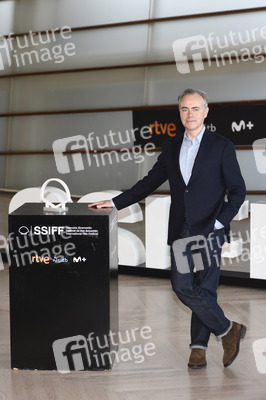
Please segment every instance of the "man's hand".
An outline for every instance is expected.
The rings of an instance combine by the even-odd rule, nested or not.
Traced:
[[[103,200],[105,201],[100,201],[88,204],[88,207],[91,208],[95,207],[96,208],[112,208],[112,204],[110,200]]]

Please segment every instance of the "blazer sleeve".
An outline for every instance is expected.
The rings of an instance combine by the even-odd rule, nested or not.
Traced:
[[[163,183],[168,179],[165,160],[165,155],[163,151],[162,151],[153,167],[145,177],[137,182],[133,187],[127,190],[121,194],[117,196],[112,199],[117,209],[119,210],[137,202],[145,198],[149,195]]]
[[[225,201],[222,208],[220,213],[217,217],[217,220],[223,224],[224,226],[228,226],[238,211],[245,199],[246,194],[246,190],[245,183],[241,174],[240,168],[236,157],[236,153],[232,142],[228,142],[224,149],[222,157],[222,171],[226,188],[228,193],[227,197],[229,201]]]

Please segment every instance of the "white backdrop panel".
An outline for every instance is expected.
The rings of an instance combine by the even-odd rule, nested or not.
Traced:
[[[7,145],[7,141],[8,123],[8,118],[0,118],[0,147],[1,151],[7,150],[6,149]]]
[[[17,117],[12,119],[11,131],[9,141],[9,150],[19,150],[23,151],[30,150],[52,150],[52,145],[55,140],[72,137],[72,136],[81,135],[87,138],[90,132],[95,132],[94,137],[99,137],[101,147],[103,142],[102,137],[108,134],[110,130],[116,133],[115,137],[118,137],[118,131],[120,131],[123,139],[126,136],[126,130],[132,130],[132,114],[130,110],[126,112],[100,113],[72,114],[66,115],[57,115],[22,117]],[[111,140],[108,140],[108,147],[131,147],[132,142],[118,146],[113,146]],[[94,139],[92,150],[99,147]]]
[[[250,0],[226,0],[206,1],[191,0],[188,2],[181,2],[174,0],[155,0],[154,5],[153,18],[161,17],[165,17],[179,15],[185,15],[218,11],[241,9],[253,7],[260,7],[265,6],[265,0],[256,0],[252,1],[252,5]]]
[[[186,20],[158,23],[152,26],[149,50],[149,60],[171,60],[173,57],[172,45],[175,40],[193,37],[201,34],[206,39],[211,32],[213,37],[212,44],[213,48],[219,54],[232,49],[251,48],[256,44],[260,43],[266,45],[265,35],[266,35],[265,29],[261,34],[260,29],[266,26],[265,20],[266,12],[251,13],[236,15],[229,15],[218,17],[198,18],[190,21]],[[246,41],[248,43],[242,44],[237,33],[242,33],[241,40]],[[253,39],[252,30],[258,28],[254,33],[255,42]],[[232,32],[233,41],[230,37],[230,31]],[[245,35],[247,30],[251,36]],[[208,44],[210,50],[212,50],[209,43]]]
[[[140,25],[114,28],[108,29],[100,29],[77,32],[70,31],[69,27],[56,25],[55,28],[58,28],[56,33],[47,32],[43,35],[36,34],[32,39],[28,39],[24,34],[22,37],[12,38],[12,42],[8,41],[8,48],[11,59],[11,66],[7,71],[13,68],[15,72],[29,72],[51,70],[58,70],[78,68],[100,67],[110,65],[131,64],[143,62],[146,56],[146,50],[148,25]]]
[[[252,150],[241,150],[237,151],[237,156],[241,170],[243,176],[246,184],[247,190],[265,190],[266,186],[265,184],[266,180],[266,173],[264,174],[260,173],[257,168],[256,165],[254,155]],[[266,136],[266,131],[265,133],[265,138]],[[266,160],[265,162],[265,167],[266,165]]]
[[[266,87],[263,83],[266,78],[266,61],[261,64],[254,64],[252,60],[247,63],[243,62],[239,64],[235,63],[218,68],[214,65],[210,67],[206,67],[204,70],[195,72],[193,71],[187,74],[180,74],[174,65],[165,67],[150,68],[147,79],[147,102],[149,105],[164,104],[172,104],[177,102],[178,94],[188,87],[201,89],[207,92],[210,102],[219,102],[249,100],[262,100],[266,98]]]
[[[16,1],[8,0],[10,1],[1,1],[0,4],[0,35],[4,35],[8,33],[13,31],[13,25],[14,11],[14,7],[16,3]]]
[[[96,25],[103,24],[144,19],[148,18],[149,0],[134,0],[134,2],[121,0],[69,0],[21,0],[16,3],[16,26],[18,32],[24,32],[28,30],[42,30],[59,26],[68,25],[72,27]]]
[[[117,70],[86,73],[74,73],[58,75],[50,75],[36,76],[24,78],[16,78],[13,87],[13,95],[12,112],[27,111],[36,111],[74,109],[103,108],[114,107],[122,107],[138,105],[142,103],[144,90],[144,69],[130,69],[128,70]]]
[[[111,160],[105,157],[103,162],[100,154],[98,157],[98,166],[93,158],[91,166],[87,165],[84,158],[84,169],[80,171],[76,171],[71,169],[70,173],[64,174],[58,173],[53,155],[33,155],[31,156],[10,156],[8,160],[7,187],[14,189],[22,189],[28,187],[41,186],[46,179],[53,178],[59,178],[66,182],[70,189],[71,194],[82,195],[92,192],[111,189],[122,190],[131,187],[139,178],[139,171],[141,164],[132,159],[127,161],[122,160],[120,155],[117,157],[113,155]],[[19,163],[19,170],[24,173],[18,173],[18,161]]]
[[[10,79],[6,78],[4,79],[0,79],[0,113],[8,113],[9,109],[9,100],[10,92],[9,94],[10,88]]]

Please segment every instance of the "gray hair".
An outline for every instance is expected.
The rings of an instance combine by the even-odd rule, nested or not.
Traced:
[[[180,107],[180,103],[182,99],[185,95],[192,95],[197,94],[201,96],[204,101],[204,108],[206,109],[208,106],[208,100],[206,92],[200,90],[188,88],[189,89],[184,90],[178,97],[178,104]]]

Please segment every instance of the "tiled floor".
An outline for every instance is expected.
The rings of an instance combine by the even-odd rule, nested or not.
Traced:
[[[266,386],[266,363],[264,354],[266,342],[266,291],[261,289],[239,288],[231,286],[220,286],[218,290],[218,299],[226,315],[231,319],[247,324],[248,330],[245,338],[241,343],[239,356],[229,368],[224,368],[222,362],[223,351],[221,343],[212,335],[207,353],[207,368],[199,370],[191,370],[187,368],[189,353],[189,336],[190,310],[182,304],[173,293],[169,280],[127,276],[123,275],[119,276],[119,330],[123,338],[133,330],[149,327],[149,339],[138,336],[126,344],[120,344],[113,370],[107,372],[99,371],[79,371],[63,374],[56,371],[33,371],[11,370],[10,364],[8,268],[0,272],[0,400],[77,400],[223,400],[265,400]],[[253,344],[258,344],[260,352],[255,354],[253,348]],[[152,351],[146,348],[147,343],[152,347]]]
[[[10,365],[9,291],[9,283],[8,264],[0,273],[0,400],[26,400],[30,399],[43,400],[71,400],[75,399],[84,400],[223,400],[265,400],[266,384],[266,364],[264,355],[266,339],[266,290],[225,286],[218,286],[218,300],[228,318],[246,324],[248,328],[246,337],[242,343],[239,356],[229,368],[224,368],[222,364],[222,346],[212,335],[207,353],[207,368],[200,370],[191,370],[187,368],[189,353],[189,338],[190,310],[179,301],[173,292],[168,279],[148,278],[125,275],[119,275],[119,330],[124,337],[127,332],[149,326],[151,334],[149,341],[153,346],[153,352],[145,352],[146,339],[139,337],[125,346],[121,345],[113,369],[107,372],[97,371],[92,372],[80,371],[62,374],[57,371],[33,371],[11,370]],[[8,231],[7,222],[8,206],[11,196],[7,194],[0,194],[0,234],[6,236]],[[143,240],[144,236],[144,223],[122,225],[125,229],[133,229]],[[240,228],[243,234],[247,228],[248,220],[233,223],[235,232]],[[254,344],[260,346],[261,353],[254,353]],[[137,358],[136,349],[142,350],[142,357]],[[239,264],[239,268],[244,268],[245,264]],[[122,354],[127,354],[127,359],[123,358]]]

